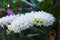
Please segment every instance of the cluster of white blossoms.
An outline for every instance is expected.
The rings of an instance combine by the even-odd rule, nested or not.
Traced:
[[[45,11],[41,11],[37,12],[37,13],[34,18],[33,21],[34,24],[38,26],[38,25],[42,26],[40,25],[47,26],[54,24],[52,23],[55,22],[55,18],[52,14],[44,12]]]
[[[33,27],[33,25],[42,26],[43,25],[44,26],[48,26],[53,24],[54,21],[55,23],[55,18],[52,14],[48,13],[47,13],[43,11],[33,12],[33,11],[30,13],[28,13],[20,15],[20,17],[19,17],[10,24],[12,25],[8,25],[8,29],[12,30],[13,31],[15,32],[13,33],[17,33],[18,32],[19,33],[23,30],[27,29],[31,27]]]
[[[41,25],[46,26],[52,25],[55,21],[55,18],[52,14],[44,12],[45,11],[40,11],[36,12],[32,11],[33,12],[22,14],[18,15],[20,16],[13,15],[15,16],[7,16],[0,19],[1,21],[0,20],[0,25],[3,24],[8,25],[8,29],[13,31],[15,33],[19,33],[23,30],[27,29],[31,27],[33,27],[33,25],[39,26],[43,26]],[[10,23],[10,25],[7,24]]]
[[[9,26],[7,25],[11,24],[12,21],[16,19],[19,15],[9,15],[11,16],[7,16],[0,18],[0,26],[3,27],[5,26],[3,25]]]
[[[20,15],[20,17],[19,17],[10,24],[12,25],[8,25],[8,29],[14,31],[14,33],[21,32],[21,31],[29,28],[33,26],[33,25],[29,19],[28,20],[28,16]]]

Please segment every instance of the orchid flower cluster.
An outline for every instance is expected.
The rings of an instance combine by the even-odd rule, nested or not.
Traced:
[[[33,12],[23,14],[17,15],[8,16],[0,18],[0,26],[4,27],[2,26],[5,25],[6,25],[8,29],[14,32],[15,33],[19,33],[23,30],[25,30],[31,27],[33,27],[33,25],[40,26],[44,25],[43,26],[45,27],[46,25],[47,27],[51,25],[55,22],[55,17],[53,16],[54,15],[43,11],[37,11],[39,12],[31,11]]]
[[[12,24],[10,23],[20,15],[11,15],[9,16],[5,16],[1,18],[0,19],[0,26],[3,27],[5,26],[3,25],[8,26],[10,24]]]

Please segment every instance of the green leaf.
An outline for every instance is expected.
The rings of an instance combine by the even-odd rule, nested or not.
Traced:
[[[25,36],[29,37],[38,36],[40,35],[37,33],[33,34],[28,34]]]
[[[39,5],[41,6],[39,6],[41,10],[46,10],[49,6],[51,4],[52,0],[45,0]]]
[[[22,37],[17,38],[17,40],[32,40],[32,39],[24,36]]]
[[[0,2],[0,8],[2,8],[2,4]]]
[[[45,11],[52,13],[56,16],[60,16],[60,3],[58,3],[54,5]]]

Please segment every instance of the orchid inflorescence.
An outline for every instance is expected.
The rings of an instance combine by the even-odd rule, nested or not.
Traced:
[[[23,14],[15,15],[6,16],[1,18],[0,19],[0,26],[4,27],[2,26],[5,25],[6,25],[7,28],[15,33],[19,33],[23,30],[27,29],[31,27],[33,27],[33,25],[39,26],[43,26],[42,25],[45,27],[46,25],[47,27],[51,25],[55,22],[55,17],[53,16],[54,15],[43,11],[37,11],[39,12],[33,11],[32,12]]]

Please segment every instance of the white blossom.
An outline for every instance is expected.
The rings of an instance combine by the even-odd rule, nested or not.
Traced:
[[[6,25],[7,27],[8,25],[9,24],[19,16],[20,15],[10,15],[12,16],[7,16],[0,18],[0,26]]]
[[[54,21],[55,23],[55,18],[52,14],[44,12],[45,11],[41,11],[37,12],[37,13],[34,18],[35,18],[39,19],[38,22],[38,24],[40,19],[41,20],[42,18],[42,25],[44,26],[48,26],[53,24]],[[40,24],[41,24],[41,23],[40,22]],[[36,23],[36,25],[37,25],[37,24]]]
[[[45,1],[43,0],[36,0],[39,2]]]
[[[26,15],[22,14],[16,19],[11,23],[12,24],[8,26],[8,30],[10,27],[10,31],[11,30],[15,33],[19,33],[23,30],[25,30],[31,27],[33,27],[34,24],[38,26],[43,26],[41,25],[45,26],[49,26],[53,24],[54,21],[55,23],[55,18],[52,14],[44,12],[45,11],[40,11],[36,12],[32,11],[33,12],[27,13],[24,14]]]
[[[10,4],[8,4],[7,7],[10,7]]]
[[[29,28],[34,25],[29,21],[31,20],[28,20],[28,17],[27,19],[25,15],[22,15],[19,17],[11,23],[10,27],[9,26],[7,27],[11,28],[12,31],[14,31],[14,33],[21,32],[21,31]]]

